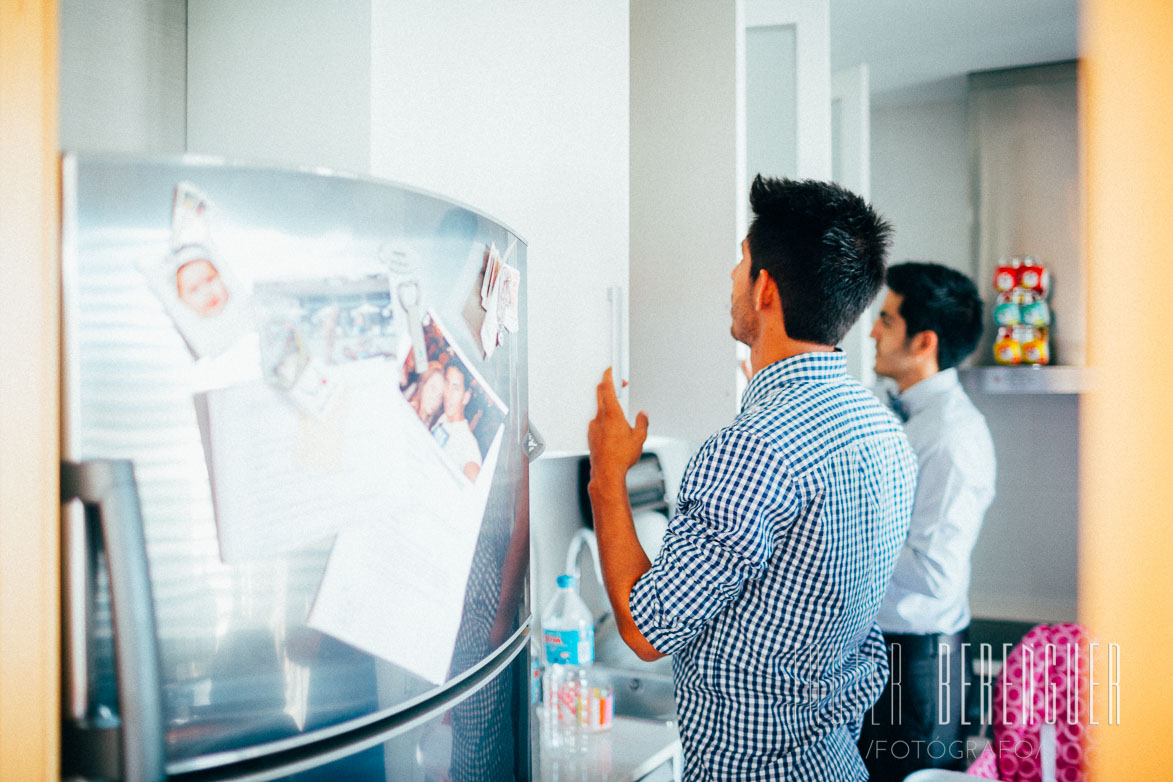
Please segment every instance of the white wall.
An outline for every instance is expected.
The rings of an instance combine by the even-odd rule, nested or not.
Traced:
[[[987,418],[998,457],[997,494],[987,516],[972,560],[971,606],[975,616],[1000,617],[1030,620],[1075,621],[1078,584],[1077,560],[1078,500],[1079,397],[1075,395],[1024,395],[971,393],[970,397]]]
[[[738,258],[747,197],[744,170],[744,109],[738,64],[745,42],[740,2],[721,3],[645,0],[631,5],[631,410],[646,409],[652,433],[684,438],[697,444],[731,419],[735,410],[737,369],[735,343],[729,335],[731,282],[729,275]]]
[[[873,206],[896,228],[890,257],[893,262],[905,260],[933,260],[972,274],[970,250],[968,147],[966,106],[963,101],[875,107],[871,115],[871,144],[872,154],[871,189]]]
[[[473,204],[519,232],[528,242],[528,276],[530,416],[554,450],[584,449],[586,426],[595,409],[595,386],[611,359],[611,329],[607,287],[628,284],[628,4],[626,0],[570,4],[530,0],[506,3],[435,3],[428,0],[374,2],[371,26],[371,172],[415,185]]]
[[[62,150],[155,154],[181,154],[185,147],[186,3],[182,0],[63,0],[60,5],[60,140]]]
[[[997,491],[974,553],[971,601],[974,615],[1032,620],[1074,620],[1077,588],[1078,397],[1067,395],[980,394],[967,383],[972,400],[988,419],[998,458]],[[935,260],[973,276],[969,214],[969,154],[966,104],[954,101],[873,108],[872,115],[872,190],[874,207],[896,227],[891,260]],[[991,363],[982,356],[976,356],[977,363]],[[980,290],[989,282],[977,279]]]
[[[368,173],[370,156],[370,0],[340,0],[328,4],[306,0],[200,0],[188,3],[188,151],[285,165],[320,166],[358,173]]]

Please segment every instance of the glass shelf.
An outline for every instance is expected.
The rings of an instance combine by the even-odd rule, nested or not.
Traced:
[[[960,369],[959,374],[967,387],[985,393],[1026,394],[1081,394],[1091,390],[1092,370],[1087,367],[1055,365],[1041,366],[979,366]]]

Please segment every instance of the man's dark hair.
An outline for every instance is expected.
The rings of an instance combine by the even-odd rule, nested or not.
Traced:
[[[462,377],[463,382],[466,390],[470,388],[470,377],[467,369],[454,354],[446,363],[443,370],[445,377],[449,369],[454,369],[458,371]]]
[[[768,271],[777,284],[786,333],[791,339],[836,346],[883,286],[886,254],[891,229],[862,198],[831,182],[766,178],[758,174],[750,188],[750,203],[755,215],[748,232],[752,279],[756,280],[761,270]]]
[[[886,282],[889,289],[903,298],[898,312],[906,324],[906,334],[908,338],[925,331],[934,331],[938,339],[937,361],[939,370],[944,370],[956,366],[977,347],[982,331],[983,304],[973,280],[960,272],[940,264],[928,262],[907,262],[891,266],[887,271]]]

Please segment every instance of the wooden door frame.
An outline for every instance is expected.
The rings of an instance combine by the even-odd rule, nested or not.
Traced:
[[[1169,95],[1173,66],[1167,42],[1173,35],[1173,9],[1163,0],[1082,0],[1081,5],[1081,138],[1085,185],[1088,274],[1088,356],[1094,387],[1080,401],[1080,572],[1079,617],[1100,644],[1091,670],[1098,688],[1092,693],[1091,779],[1096,782],[1168,778],[1169,695],[1173,681],[1167,662],[1173,639],[1173,592],[1167,566],[1173,551],[1173,485],[1168,478],[1173,471],[1173,409],[1169,402],[1173,360],[1163,346],[1173,274],[1169,260],[1167,224],[1173,204],[1173,103]]]
[[[0,579],[0,779],[59,780],[59,486],[59,303],[58,8],[56,0],[40,2],[3,0],[0,4],[0,182],[0,368]]]

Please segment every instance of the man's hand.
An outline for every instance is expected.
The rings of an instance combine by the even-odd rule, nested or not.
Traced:
[[[624,487],[627,470],[639,460],[648,431],[648,416],[642,411],[637,415],[634,427],[629,425],[615,393],[611,368],[607,368],[597,389],[598,409],[596,417],[590,422],[588,429],[588,441],[590,453],[592,490],[614,487],[616,481]]]
[[[649,661],[662,656],[641,633],[630,613],[630,593],[634,584],[652,565],[635,535],[626,484],[626,472],[639,460],[647,435],[648,419],[645,413],[639,412],[634,428],[629,425],[615,393],[611,369],[607,369],[597,389],[598,411],[588,428],[591,466],[591,479],[588,486],[605,587],[620,635],[640,658]]]

